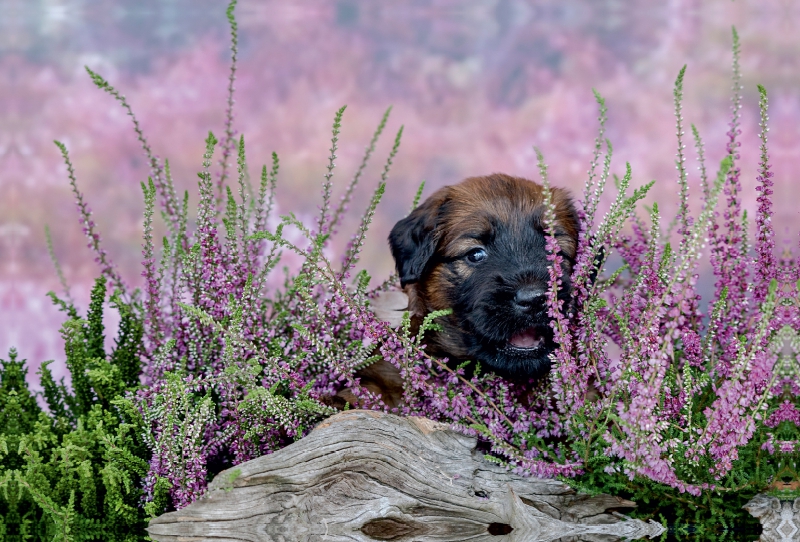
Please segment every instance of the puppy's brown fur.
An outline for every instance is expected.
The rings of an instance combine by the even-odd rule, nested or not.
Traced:
[[[426,334],[427,352],[456,362],[472,360],[508,378],[520,379],[541,376],[549,370],[549,354],[554,347],[544,300],[548,285],[550,264],[547,258],[544,230],[545,207],[542,186],[527,179],[500,174],[469,178],[458,184],[441,188],[392,229],[389,240],[402,286],[408,296],[412,322],[417,330],[425,315],[437,310],[453,309],[453,314],[439,320],[443,331]],[[577,215],[568,191],[553,187],[552,195],[555,212],[554,230],[563,260],[561,275],[563,284],[558,296],[566,301],[570,290],[569,277],[576,253],[579,228]],[[396,406],[402,395],[402,384],[396,369],[387,362],[379,362],[357,374],[370,390],[380,392],[390,406]],[[354,398],[347,391],[342,397],[349,401]]]

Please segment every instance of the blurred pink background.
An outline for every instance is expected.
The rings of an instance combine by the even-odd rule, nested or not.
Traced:
[[[309,218],[318,208],[334,110],[347,103],[334,182],[340,191],[352,175],[384,109],[393,104],[392,116],[334,248],[344,246],[377,182],[396,129],[403,123],[406,132],[361,262],[381,281],[394,266],[384,239],[395,221],[404,215],[420,181],[427,180],[427,193],[468,176],[499,171],[538,179],[533,145],[545,152],[552,183],[582,190],[596,131],[596,109],[591,88],[605,95],[609,109],[608,135],[615,145],[613,171],[621,175],[626,160],[632,163],[635,187],[655,178],[648,202],[658,201],[667,222],[674,214],[677,194],[672,86],[680,67],[687,63],[684,104],[691,189],[700,188],[688,123],[696,123],[705,139],[709,170],[715,171],[723,153],[730,106],[731,25],[741,34],[744,95],[742,164],[745,208],[754,213],[757,156],[757,82],[770,90],[771,158],[776,175],[775,220],[780,238],[796,245],[799,191],[792,175],[800,169],[797,141],[800,130],[800,6],[789,0],[668,0],[657,2],[598,0],[421,0],[390,2],[359,0],[295,1],[242,0],[237,9],[240,37],[235,127],[245,135],[251,172],[255,175],[274,149],[281,157],[277,210]],[[0,21],[0,251],[0,353],[15,345],[30,364],[30,382],[41,360],[56,359],[55,373],[63,375],[62,318],[44,294],[60,287],[46,250],[43,225],[50,224],[55,248],[79,306],[86,307],[89,286],[99,271],[81,233],[64,166],[53,139],[69,146],[80,183],[103,235],[105,247],[130,283],[140,284],[142,200],[139,184],[149,174],[129,119],[112,98],[93,87],[83,65],[100,73],[128,97],[156,153],[170,160],[179,190],[189,189],[193,204],[206,131],[222,132],[230,51],[224,0],[3,0]]]

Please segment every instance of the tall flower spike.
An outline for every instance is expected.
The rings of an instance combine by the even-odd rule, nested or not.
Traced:
[[[249,231],[248,201],[248,192],[247,167],[244,136],[242,134],[239,140],[237,162],[239,203],[237,207],[237,215],[238,229],[237,240],[240,244],[240,251],[247,268],[252,268],[257,255],[254,242],[248,240]]]
[[[154,154],[134,113],[125,96],[121,94],[100,75],[85,67],[87,72],[96,86],[116,99],[132,119],[134,130],[147,159],[151,170],[151,175],[161,197],[161,204],[167,219],[167,223],[173,234],[178,230],[178,204],[171,178],[165,175],[164,168],[159,161],[158,157]]]
[[[227,18],[229,23],[231,36],[231,63],[228,81],[226,111],[225,115],[224,136],[222,142],[222,150],[220,162],[221,170],[217,186],[216,204],[218,209],[222,203],[224,191],[223,187],[228,178],[229,160],[236,146],[235,133],[233,126],[234,116],[233,111],[234,101],[234,86],[236,77],[238,46],[238,25],[235,18],[235,8],[238,0],[231,0],[226,11]]]
[[[569,351],[570,346],[568,322],[562,311],[563,301],[558,299],[558,291],[562,282],[562,268],[563,258],[560,253],[561,249],[555,236],[556,212],[548,177],[547,167],[543,155],[539,149],[535,148],[537,160],[543,187],[545,228],[547,256],[551,263],[549,267],[549,287],[547,298],[548,314],[553,320],[551,324],[555,333],[555,340],[564,351]]]
[[[711,233],[711,260],[716,278],[715,298],[719,298],[723,288],[728,287],[728,308],[721,318],[720,327],[720,344],[730,345],[735,334],[742,331],[747,305],[747,283],[748,269],[746,258],[742,258],[743,233],[741,223],[741,193],[740,170],[738,164],[739,150],[741,95],[740,48],[738,33],[733,27],[732,95],[732,105],[726,149],[731,166],[727,174],[723,190],[726,197],[722,214],[725,231],[720,232],[717,224],[712,225]],[[721,359],[727,363],[732,361],[731,355],[723,352]]]
[[[673,92],[674,98],[676,125],[676,133],[678,145],[677,154],[676,165],[679,175],[679,205],[678,218],[680,226],[678,233],[682,236],[681,247],[685,244],[688,233],[690,222],[690,218],[688,212],[688,187],[684,153],[685,145],[683,142],[684,131],[683,126],[682,103],[683,93],[683,82],[686,69],[686,64],[681,69],[676,79]]]
[[[214,198],[211,180],[210,167],[215,145],[219,142],[212,132],[209,132],[206,141],[206,149],[203,158],[203,171],[198,174],[200,181],[200,205],[198,211],[198,231],[213,226],[213,221],[216,214],[216,210],[214,206]]]
[[[64,144],[58,141],[54,141],[60,150],[67,167],[70,184],[78,209],[83,230],[89,241],[87,246],[95,253],[95,260],[101,267],[101,273],[117,288],[123,291],[125,296],[129,295],[128,288],[104,249],[101,245],[101,236],[96,230],[91,210],[84,200],[83,194],[78,188],[73,165],[70,159],[68,150]]]
[[[276,188],[280,162],[277,153],[273,151],[272,156],[272,167],[268,172],[266,164],[262,169],[259,197],[256,210],[255,229],[257,231],[265,230],[274,205],[275,190]]]
[[[225,122],[224,135],[222,141],[222,153],[219,164],[222,168],[217,185],[217,206],[222,205],[222,197],[223,187],[228,179],[229,160],[231,155],[236,147],[236,134],[233,125],[234,84],[236,80],[236,63],[239,50],[239,28],[235,14],[237,0],[231,0],[225,13],[231,29],[231,67],[228,76],[228,95],[225,110]]]
[[[609,143],[604,137],[607,118],[607,108],[605,104],[605,99],[593,88],[593,93],[599,109],[598,122],[599,120],[598,133],[595,139],[595,144],[586,182],[583,196],[583,207],[585,224],[589,229],[593,224],[594,216],[599,200],[599,196],[603,189],[596,181],[596,169],[598,165],[603,142]],[[610,160],[611,148],[608,146],[606,160]]]
[[[372,221],[376,208],[383,196],[392,162],[394,157],[398,151],[400,144],[404,127],[402,125],[397,133],[393,147],[388,157],[381,176],[381,181],[372,198],[366,212],[363,216],[358,231],[351,242],[345,255],[340,276],[342,280],[357,261],[366,236],[366,233]]]
[[[760,97],[759,101],[760,119],[760,156],[757,180],[759,184],[756,189],[759,193],[757,198],[758,206],[756,220],[757,236],[755,245],[756,253],[756,274],[759,281],[754,289],[754,299],[758,304],[765,299],[768,285],[773,278],[777,278],[777,264],[774,253],[775,242],[774,237],[774,231],[771,219],[772,209],[771,195],[773,194],[773,174],[770,170],[767,136],[768,129],[768,98],[766,89],[762,86],[758,85]]]
[[[335,167],[336,153],[338,149],[338,137],[340,132],[342,116],[347,106],[343,105],[336,113],[332,129],[331,145],[329,159],[325,176],[325,181],[323,184],[323,201],[319,218],[317,234],[322,235],[327,234],[330,224],[328,215],[330,208],[331,193],[332,185],[331,181],[333,174],[333,170]]]
[[[705,153],[704,144],[700,135],[699,131],[693,123],[691,127],[693,134],[699,164],[698,168],[700,172],[701,179],[701,189],[703,196],[703,201],[706,202],[709,197],[709,192],[710,188],[708,182],[707,170],[705,163]]]
[[[144,240],[142,251],[143,259],[142,264],[144,268],[142,272],[145,282],[146,300],[145,298],[146,313],[145,324],[150,341],[149,348],[153,349],[159,345],[163,336],[163,331],[161,326],[159,309],[160,301],[160,283],[159,276],[156,272],[152,231],[152,221],[155,202],[156,190],[153,180],[149,177],[148,184],[142,183],[145,204],[143,232]]]
[[[341,199],[339,204],[333,213],[330,221],[329,230],[334,234],[343,214],[346,210],[355,189],[365,169],[374,150],[378,140],[384,129],[387,123],[392,107],[390,106],[385,112],[368,145],[365,150],[362,160],[358,168]]]

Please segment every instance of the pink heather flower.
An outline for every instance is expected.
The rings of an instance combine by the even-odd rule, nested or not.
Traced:
[[[774,387],[772,388],[771,393],[774,395],[780,395],[785,392],[789,393],[792,396],[800,396],[800,384],[793,379],[789,377],[778,379]]]
[[[770,415],[764,423],[766,427],[774,428],[782,422],[788,421],[800,428],[800,413],[796,408],[794,404],[787,400],[786,400]]]
[[[774,455],[775,451],[775,441],[774,437],[771,433],[767,433],[768,439],[762,444],[761,449],[766,451],[770,453],[770,455]]]
[[[800,442],[795,440],[791,441],[785,441],[779,440],[775,442],[778,444],[779,452],[782,453],[792,453],[797,447]]]
[[[695,330],[688,330],[684,332],[682,339],[683,339],[684,354],[689,365],[695,367],[701,367],[703,363],[701,347],[701,339]]]

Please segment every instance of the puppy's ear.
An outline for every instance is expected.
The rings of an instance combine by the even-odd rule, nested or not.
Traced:
[[[414,210],[405,218],[396,223],[389,236],[389,242],[401,283],[402,288],[408,284],[417,282],[425,272],[435,251],[441,235],[437,228],[437,224],[441,213],[448,199],[448,186],[431,195],[422,205]]]

